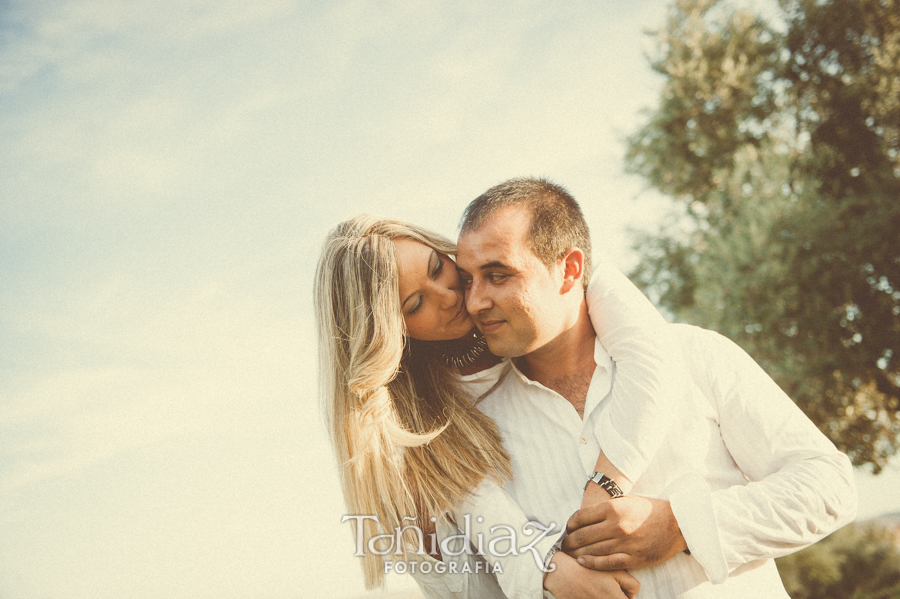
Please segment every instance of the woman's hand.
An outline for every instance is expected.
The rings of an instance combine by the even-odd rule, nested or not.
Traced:
[[[551,593],[557,599],[632,599],[638,591],[640,586],[637,580],[623,570],[602,572],[587,569],[581,566],[571,557],[560,551],[555,554],[551,562],[556,568],[544,577],[544,588]]]

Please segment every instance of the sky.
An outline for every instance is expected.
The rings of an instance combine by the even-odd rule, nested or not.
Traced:
[[[653,45],[641,31],[663,23],[665,2],[411,0],[310,2],[211,0],[0,0],[0,599],[300,598],[350,599],[365,596],[352,543],[316,391],[311,282],[321,242],[329,229],[354,213],[368,212],[415,222],[453,237],[463,207],[488,187],[514,176],[545,176],[567,187],[581,203],[592,229],[595,250],[626,270],[635,264],[628,228],[655,228],[670,208],[622,169],[623,141],[654,104],[662,83],[644,58]],[[896,467],[877,479],[860,475],[861,518],[899,509]],[[389,589],[406,597],[412,587],[407,579],[389,576]]]

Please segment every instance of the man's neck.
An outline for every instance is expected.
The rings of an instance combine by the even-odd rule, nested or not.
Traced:
[[[582,301],[578,317],[573,325],[543,347],[516,360],[516,365],[529,378],[556,392],[570,402],[582,418],[588,389],[595,368],[594,349],[596,336],[588,314],[586,304]]]

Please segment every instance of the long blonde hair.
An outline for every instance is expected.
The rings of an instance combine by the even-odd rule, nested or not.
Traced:
[[[397,256],[393,239],[410,238],[446,254],[455,254],[455,244],[442,236],[400,221],[361,215],[337,225],[327,236],[318,265],[315,283],[315,304],[319,349],[319,383],[339,469],[345,501],[351,515],[377,515],[377,522],[365,520],[364,539],[356,539],[358,546],[367,547],[372,536],[402,530],[404,559],[418,559],[419,537],[411,528],[410,516],[425,531],[433,518],[441,518],[487,475],[502,485],[503,477],[511,478],[511,466],[494,421],[474,408],[453,372],[428,352],[409,350],[399,299]],[[365,550],[362,563],[367,589],[384,584],[384,557]]]

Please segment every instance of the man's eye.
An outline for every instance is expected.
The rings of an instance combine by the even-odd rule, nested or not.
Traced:
[[[472,280],[471,278],[461,277],[460,280],[462,285],[464,289],[470,289],[472,284]]]
[[[495,284],[502,282],[508,275],[496,273],[493,273],[486,276],[486,278],[492,283]]]

